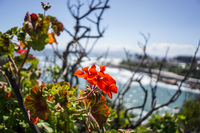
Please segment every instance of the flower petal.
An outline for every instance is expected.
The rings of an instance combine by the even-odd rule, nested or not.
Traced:
[[[87,75],[85,73],[80,70],[78,70],[73,74],[76,76],[81,77],[79,78],[83,78]]]
[[[111,100],[112,98],[112,94],[109,90],[108,92],[108,96],[110,97]]]
[[[89,66],[87,67],[82,68],[83,71],[88,72]]]
[[[112,84],[114,85],[110,86],[110,88],[109,88],[111,92],[114,92],[112,93],[117,94],[118,89],[116,85]]]
[[[103,72],[104,74],[105,69],[106,71],[105,64],[104,66],[100,66],[100,72]]]

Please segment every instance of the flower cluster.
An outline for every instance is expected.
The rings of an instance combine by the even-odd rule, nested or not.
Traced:
[[[83,70],[78,70],[73,74],[81,78],[83,78],[89,82],[91,86],[92,85],[95,86],[96,88],[96,86],[101,90],[102,90],[104,94],[107,94],[108,92],[108,96],[112,99],[112,93],[117,94],[117,90],[118,90],[116,85],[116,81],[108,74],[103,72],[106,70],[105,66],[100,66],[100,71],[98,71],[97,72],[96,67],[97,66],[93,65],[90,67],[85,67],[81,69]]]

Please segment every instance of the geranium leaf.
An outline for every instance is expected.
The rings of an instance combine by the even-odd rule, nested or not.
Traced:
[[[11,38],[4,33],[4,35],[3,33],[0,37],[0,53],[5,56],[9,56],[13,55],[14,51],[14,46],[12,42],[11,43]]]
[[[96,120],[98,123],[101,129],[103,126],[103,125],[106,121],[108,117],[109,113],[109,109],[107,105],[106,104],[106,100],[104,96],[102,96],[100,101],[96,104],[93,105],[92,108],[91,112],[93,116]]]
[[[63,24],[56,19],[56,17],[49,16],[45,17],[50,21],[52,25],[51,26],[51,27],[54,31],[57,36],[61,35],[60,34],[60,31],[61,33],[64,29],[64,28]]]
[[[49,107],[45,98],[42,93],[43,88],[39,87],[34,87],[32,88],[31,89],[31,94],[26,97],[25,102],[26,109],[30,110],[30,112],[31,116],[35,118],[38,117],[41,119],[46,120],[50,115],[51,114],[50,111]]]
[[[36,31],[39,35],[40,36],[45,34],[46,36],[49,28],[49,20],[45,19],[43,19],[37,22]]]
[[[29,41],[27,41],[30,46],[32,46],[33,50],[35,50],[40,51],[44,49],[46,44],[48,43],[49,39],[48,35],[47,34],[43,34],[45,35],[39,37],[38,39],[34,39],[33,37],[29,38]]]
[[[59,99],[61,100],[60,105],[63,107],[67,105],[68,100],[67,96],[69,95],[69,91],[66,89],[63,89],[59,90]]]
[[[91,108],[91,112],[88,113],[88,117],[87,121],[88,125],[88,130],[90,131],[99,130],[100,127],[100,130],[103,126],[103,125],[107,120],[109,113],[109,109],[106,104],[106,100],[104,96],[99,97],[101,98],[99,102],[95,104],[92,104]],[[84,102],[86,104],[85,107],[88,108],[88,106],[91,102],[87,99],[85,99]]]

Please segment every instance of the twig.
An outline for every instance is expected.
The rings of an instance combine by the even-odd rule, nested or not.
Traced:
[[[13,65],[16,72],[17,73],[18,73],[18,69],[14,61],[11,56],[8,56],[9,59]]]

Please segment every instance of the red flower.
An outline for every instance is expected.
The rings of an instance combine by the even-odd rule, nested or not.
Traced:
[[[20,50],[16,51],[19,55],[20,54],[26,53],[27,49],[18,49]]]
[[[11,93],[9,92],[7,92],[7,97],[10,97],[11,95]]]
[[[81,72],[81,70],[78,70],[73,74],[81,78],[83,78],[87,80],[91,85],[97,85],[98,88],[103,91],[104,94],[107,94],[108,92],[108,96],[112,99],[112,93],[117,94],[117,90],[118,90],[116,85],[116,81],[108,74],[105,74],[104,72],[106,68],[104,67],[106,66],[100,66],[100,71],[98,71],[96,70],[96,66],[94,65],[93,64],[91,68],[89,67],[84,67]]]
[[[90,84],[95,85],[97,83],[96,80],[97,79],[93,79],[97,76],[99,76],[97,74],[96,67],[97,66],[93,65],[92,66],[89,70],[89,67],[84,67],[81,72],[81,70],[78,70],[73,74],[81,78],[83,78],[87,80]]]
[[[103,91],[104,94],[107,94],[108,92],[108,96],[112,99],[112,93],[117,94],[117,89],[118,91],[116,84],[116,82],[109,74],[105,74],[105,75],[102,80],[99,81],[97,85],[99,89]]]
[[[29,16],[31,16],[31,21],[32,23],[37,21],[38,19],[38,18],[37,14],[33,13]]]

